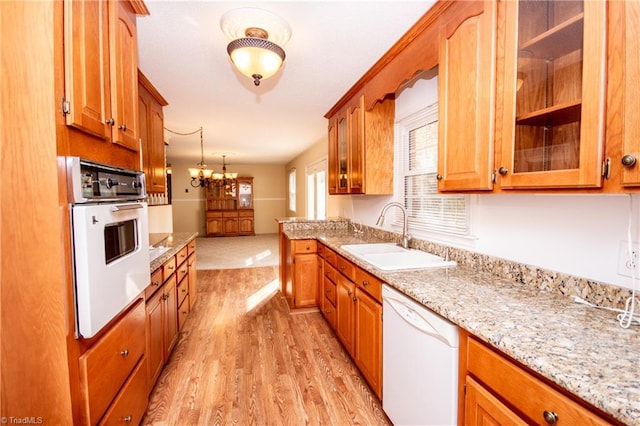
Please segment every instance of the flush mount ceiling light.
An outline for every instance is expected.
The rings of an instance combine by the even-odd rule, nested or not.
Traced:
[[[282,18],[265,10],[253,8],[241,8],[229,11],[222,16],[220,23],[222,31],[232,40],[227,47],[227,52],[236,68],[244,75],[252,79],[255,85],[259,86],[261,81],[274,75],[281,68],[286,56],[281,46],[289,40],[291,33],[290,27]]]

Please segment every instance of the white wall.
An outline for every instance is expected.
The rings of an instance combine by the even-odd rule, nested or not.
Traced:
[[[489,194],[476,196],[474,229],[475,239],[451,244],[477,252],[620,286],[631,288],[631,279],[617,274],[617,266],[620,241],[627,241],[627,229],[631,195],[567,194],[552,195],[516,194]],[[432,103],[436,99],[437,87],[434,81],[421,80],[405,90],[396,98],[396,120],[400,119],[409,114]],[[383,204],[390,201],[392,197],[353,196],[341,203],[341,214],[373,227]],[[640,241],[638,233],[640,195],[634,195],[632,219],[634,240]]]

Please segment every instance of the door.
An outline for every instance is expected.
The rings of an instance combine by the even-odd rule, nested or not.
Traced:
[[[467,8],[464,12],[468,17],[461,22],[457,20],[446,20],[441,30],[438,97],[440,110],[439,125],[438,168],[438,191],[461,190],[491,190],[493,185],[491,177],[493,168],[494,141],[495,89],[496,1],[486,1],[464,2]]]
[[[355,361],[358,367],[378,397],[381,398],[382,388],[382,305],[376,301],[362,290],[357,287],[355,291],[356,296],[355,319]]]
[[[604,144],[604,122],[606,67],[606,2],[594,1],[523,1],[505,2],[506,19],[505,52],[504,128],[502,134],[502,155],[498,170],[501,175],[500,185],[505,188],[535,188],[600,187]]]
[[[164,363],[164,348],[163,339],[164,335],[163,318],[164,311],[163,307],[164,299],[164,294],[161,289],[150,299],[146,302],[146,313],[147,319],[146,323],[147,331],[147,355],[146,353],[149,382],[151,386],[148,390],[150,392],[160,374]]]
[[[111,128],[108,123],[110,118],[109,60],[108,15],[107,2],[86,0],[87,1],[70,1],[64,1],[64,42],[65,76],[65,96],[69,104],[69,112],[66,116],[66,124],[81,129],[104,139],[111,139]]]
[[[337,273],[337,279],[336,288],[337,292],[336,309],[336,333],[350,355],[354,356],[355,336],[355,304],[353,299],[355,299],[355,285],[343,276]]]
[[[523,426],[527,424],[523,421],[513,412],[479,384],[467,375],[466,380],[465,411],[465,424],[471,426]]]
[[[313,306],[316,304],[317,281],[316,283],[318,271],[318,257],[314,252],[307,254],[299,254],[295,255],[293,269],[295,290],[294,299],[294,304],[295,308]]]
[[[111,71],[111,85],[112,113],[115,123],[113,142],[135,151],[139,150],[138,131],[137,101],[138,97],[136,23],[134,14],[128,2],[118,0],[109,2],[110,12],[114,18],[110,27]]]
[[[326,219],[327,184],[327,171],[326,173],[327,164],[326,159],[309,165],[306,170],[307,186],[307,218],[312,219]]]

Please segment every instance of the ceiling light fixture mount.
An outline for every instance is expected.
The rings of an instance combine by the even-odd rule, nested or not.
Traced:
[[[274,75],[283,65],[286,55],[281,46],[289,40],[291,33],[290,27],[283,19],[276,15],[261,9],[249,8],[233,9],[222,16],[220,25],[224,33],[232,40],[226,48],[232,62],[243,75],[252,78],[255,86],[259,86],[261,81]]]

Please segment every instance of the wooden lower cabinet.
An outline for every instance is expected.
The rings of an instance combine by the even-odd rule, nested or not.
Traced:
[[[148,402],[147,375],[146,358],[142,358],[110,408],[100,423],[101,425],[128,424],[136,425],[140,423],[147,407]]]
[[[188,273],[188,282],[189,304],[189,310],[192,310],[196,303],[198,294],[197,287],[197,278],[196,259],[196,255],[193,251],[189,256],[187,261]],[[194,248],[195,251],[195,245]]]
[[[191,240],[151,275],[151,283],[145,291],[146,301],[146,360],[148,380],[147,391],[150,392],[153,388],[178,339],[178,333],[182,328],[197,299],[196,247],[195,240]]]
[[[96,425],[107,411],[113,409],[114,399],[119,394],[125,393],[127,378],[132,377],[132,372],[144,360],[145,350],[144,336],[145,332],[145,313],[144,304],[141,300],[132,308],[114,325],[88,350],[80,358],[80,376],[85,404],[87,408],[89,422]],[[148,394],[140,395],[136,392],[136,402],[132,403],[134,409],[138,411],[145,408]],[[136,380],[146,380],[146,370],[144,376]]]
[[[342,275],[338,275],[336,286],[337,293],[336,302],[336,327],[335,332],[349,354],[354,358],[355,352],[355,305],[354,301],[355,297],[355,285]]]
[[[576,397],[547,383],[525,368],[463,331],[461,331],[461,360],[463,379],[466,384],[466,396],[461,388],[460,397],[464,399],[464,410],[461,416],[461,424],[478,425],[508,425],[541,424],[588,425],[607,425],[612,424],[596,414],[586,403],[577,402]]]
[[[284,285],[284,293],[290,308],[307,308],[317,306],[316,302],[318,287],[318,267],[317,244],[315,240],[292,240],[286,239],[284,244],[286,253],[285,257],[286,263]]]
[[[151,391],[161,372],[163,367],[177,340],[178,325],[177,320],[177,314],[178,313],[176,279],[173,273],[170,277],[146,304],[146,311],[148,368],[149,386],[148,390]]]
[[[382,305],[362,290],[356,287],[355,294],[356,298],[355,307],[355,360],[356,364],[378,397],[381,398],[382,387]]]

